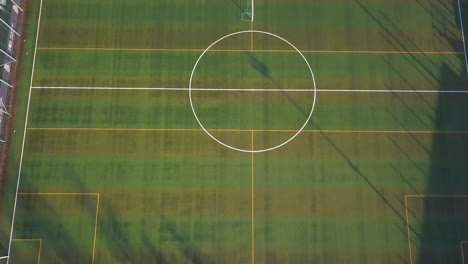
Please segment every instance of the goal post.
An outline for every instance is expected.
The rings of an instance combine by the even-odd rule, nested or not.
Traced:
[[[241,20],[249,21],[253,21],[254,19],[254,0],[240,0],[241,18]]]

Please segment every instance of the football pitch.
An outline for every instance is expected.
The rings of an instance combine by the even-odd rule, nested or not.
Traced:
[[[0,256],[6,256],[0,263],[337,263],[408,263],[468,263],[468,69],[463,26],[467,27],[468,2],[455,0],[254,0],[254,21],[240,19],[251,0],[29,0],[18,78],[14,118],[0,205]]]

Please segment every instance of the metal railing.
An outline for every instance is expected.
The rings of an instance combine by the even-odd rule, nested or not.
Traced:
[[[16,68],[16,53],[17,55],[16,45],[20,35],[17,30],[21,16],[24,15],[21,6],[21,0],[0,0],[0,68],[1,72],[0,81],[0,142],[3,146],[5,142],[6,132],[6,127],[11,105],[9,105],[9,97],[12,90],[16,88],[11,84]]]

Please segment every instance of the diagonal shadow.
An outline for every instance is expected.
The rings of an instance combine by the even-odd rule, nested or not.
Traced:
[[[309,114],[310,114],[309,111],[304,110],[300,103],[298,103],[295,99],[291,97],[287,90],[280,86],[278,81],[271,77],[270,71],[268,66],[264,63],[257,59],[253,54],[249,53],[247,53],[249,60],[250,65],[259,73],[261,74],[263,78],[267,79],[270,83],[271,82],[274,88],[281,91],[284,96],[292,103],[299,112],[307,118],[308,118]]]
[[[190,263],[196,264],[200,264],[209,263],[206,258],[204,258],[199,248],[194,245],[185,238],[182,234],[178,232],[176,227],[166,217],[162,216],[161,219],[161,225],[160,227],[161,231],[167,232],[177,243],[179,249],[185,258],[190,261]]]
[[[415,251],[420,264],[431,263],[438,264],[453,263],[460,263],[460,241],[468,238],[467,210],[468,206],[465,199],[461,206],[458,199],[448,199],[442,200],[424,199],[424,208],[423,223],[421,230],[422,239],[419,246]],[[468,160],[468,137],[464,135],[438,133],[433,135],[432,144],[431,161],[426,193],[431,194],[457,194],[468,194],[468,168],[466,164]],[[467,131],[468,125],[466,118],[466,101],[468,97],[464,95],[444,95],[439,95],[434,125],[434,129],[440,131],[456,130],[461,131]],[[449,82],[454,73],[448,65],[441,69],[441,90],[446,89],[445,84]],[[468,87],[468,81],[465,86]]]
[[[235,0],[231,0],[232,4],[233,2],[235,6],[236,5],[239,9],[241,12],[246,12],[246,11],[242,9],[242,8]]]

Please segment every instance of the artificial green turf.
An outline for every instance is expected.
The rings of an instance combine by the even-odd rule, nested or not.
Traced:
[[[240,21],[240,11],[232,1],[184,1],[176,3],[172,1],[147,1],[141,2],[117,0],[95,1],[90,0],[82,1],[74,0],[65,2],[50,0],[45,2],[44,21],[41,30],[40,47],[102,47],[147,48],[151,47],[166,48],[204,48],[212,42],[211,38],[218,38],[229,32],[249,29],[249,23]],[[78,10],[86,10],[83,12],[75,12]]]
[[[87,51],[39,50],[34,86],[93,86],[144,87],[188,87],[190,74],[196,61],[202,52],[185,52],[175,51],[169,52],[147,51]],[[459,55],[443,54],[351,54],[305,53],[316,76],[317,89],[410,89],[433,90],[438,89],[438,84],[440,80],[439,70],[446,65],[458,75],[464,74],[464,64]],[[211,75],[227,67],[232,67],[225,70],[230,73],[226,79],[231,75],[235,76],[239,67],[246,67],[250,66],[236,62],[224,66],[227,56],[234,56],[227,52],[225,57],[219,56],[217,60],[210,64],[203,65]],[[306,68],[302,61],[296,59],[296,55],[293,52],[294,60],[298,63],[284,69],[280,76],[285,74],[290,70],[292,75],[297,68],[303,72]],[[463,82],[458,81],[462,77],[458,76],[446,84],[448,89],[462,89]],[[288,55],[278,55],[274,53],[273,58],[284,57]],[[198,82],[198,87],[208,84]],[[239,88],[226,86],[218,88]],[[249,75],[259,74],[252,71]],[[266,67],[275,67],[268,63]],[[304,73],[299,76],[304,77]],[[219,64],[223,65],[220,69]],[[246,74],[250,71],[245,70]]]
[[[460,42],[456,43],[454,39],[461,41],[461,34],[457,24],[457,11],[452,1],[383,1],[367,0],[345,1],[303,1],[293,4],[279,0],[271,1],[261,1],[256,1],[256,10],[260,10],[255,16],[255,29],[278,33],[294,43],[299,43],[298,47],[303,50],[370,50],[379,51],[384,50],[435,51],[462,51],[463,47]]]
[[[466,96],[462,94],[319,92],[315,111],[304,132],[279,150],[254,155],[229,150],[207,136],[194,119],[188,100],[188,91],[131,90],[41,89],[32,90],[20,192],[100,192],[95,263],[250,263],[253,245],[256,263],[409,263],[408,232],[412,233],[413,263],[423,263],[428,257],[438,261],[459,259],[459,242],[467,233],[464,215],[455,213],[466,208],[463,202],[405,201],[405,194],[459,194],[465,192],[467,126],[462,114],[466,111]],[[372,1],[256,1],[256,19],[252,26],[285,37],[303,51],[317,78],[317,88],[329,90],[346,89],[461,90],[467,87],[455,7],[446,2],[434,1]],[[240,12],[233,1],[143,1],[71,1],[45,0],[33,86],[187,88],[191,70],[201,51],[218,38],[234,31],[249,29],[252,24],[239,20]],[[310,99],[301,93],[278,96],[251,93],[195,92],[195,107],[211,129],[242,129],[242,132],[212,131],[215,136],[244,149],[272,147],[291,135],[291,131],[263,132],[249,129],[291,129],[299,124]],[[300,57],[281,42],[255,33],[251,52],[249,36],[230,39],[214,48],[243,50],[210,52],[201,62],[195,73],[197,88],[271,88],[274,79],[280,88],[309,88],[309,75]],[[42,199],[31,197],[19,201],[14,238],[38,236],[44,239],[44,261],[75,263],[91,262],[89,234],[94,228],[95,206],[93,198],[58,199],[45,195]],[[15,163],[10,163],[4,197],[5,208],[11,208],[11,197],[14,192]],[[395,51],[442,51],[446,53],[391,53]],[[25,108],[23,91],[17,105],[24,115]],[[328,52],[333,51],[386,51],[382,53]],[[23,246],[29,253],[32,259],[37,255],[36,249]],[[410,130],[440,131],[436,133],[417,133]],[[17,153],[19,145],[12,145],[13,154]],[[105,48],[101,50],[82,50],[78,48]],[[156,49],[196,49],[166,51]],[[458,209],[444,213],[444,208]],[[252,242],[252,226],[256,236]],[[37,13],[37,4],[30,10]]]
[[[67,259],[72,258],[77,262],[90,262],[92,257],[92,253],[94,233],[94,225],[96,212],[97,200],[97,196],[81,196],[75,195],[65,196],[38,196],[34,195],[30,196],[20,195],[17,214],[18,220],[16,228],[17,234],[23,234],[23,238],[39,238],[43,240],[44,245],[43,252],[41,252],[41,262],[57,263],[67,261]],[[12,247],[22,246],[16,242]]]
[[[198,128],[188,101],[188,91],[111,91],[65,90],[33,90],[30,118],[30,127],[77,127],[124,128]],[[397,93],[393,94],[375,94],[361,93],[350,95],[346,93],[318,93],[312,121],[306,128],[358,130],[362,129],[377,130],[430,130],[434,129],[433,120],[436,109],[433,105],[437,103],[437,95],[429,94],[418,95]],[[198,100],[196,105],[197,109],[207,109],[207,113],[199,118],[209,118],[209,109],[214,109],[219,118],[210,123],[210,128],[221,129],[225,128],[260,129],[272,128],[279,129],[294,129],[298,126],[291,126],[290,116],[296,117],[297,124],[306,120],[302,113],[297,114],[298,108],[292,103],[284,103],[273,106],[281,109],[271,109],[272,113],[286,108],[293,112],[285,117],[284,112],[276,116],[269,114],[271,120],[266,124],[247,124],[242,127],[237,123],[232,123],[227,117],[231,116],[236,119],[249,117],[248,113],[242,116],[236,114],[243,109],[238,108],[262,109],[261,92],[256,98],[260,101],[239,103],[235,101],[250,96],[244,97],[240,94],[230,100],[219,93],[213,93],[216,97],[211,100]],[[453,102],[448,108],[444,118],[448,121],[454,118],[454,114],[464,109],[465,95],[455,95],[448,94],[440,96]],[[466,123],[454,121],[442,129],[448,131],[466,129]],[[312,101],[311,95],[307,92],[305,97],[300,100],[302,109],[308,110]],[[73,114],[73,118],[68,117]],[[214,124],[217,120],[218,125]]]
[[[468,197],[459,197],[441,196],[443,197],[408,198],[408,208],[412,213],[409,217],[409,222],[413,227],[410,234],[413,238],[417,237],[421,233],[426,235],[429,239],[423,240],[413,239],[414,241],[412,248],[414,252],[422,252],[415,255],[414,261],[417,263],[425,262],[429,256],[437,263],[441,263],[445,261],[444,256],[451,256],[461,254],[461,241],[464,241],[465,233],[467,229],[466,224],[460,223],[460,219],[466,219],[466,209],[468,205]],[[421,221],[425,206],[427,208],[424,220],[425,227],[417,223]],[[429,228],[429,233],[422,228]]]
[[[13,241],[14,246],[13,247],[12,246],[10,263],[37,263],[39,258],[40,243],[37,239],[32,241]],[[6,263],[6,260],[3,262],[1,263]]]

